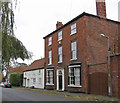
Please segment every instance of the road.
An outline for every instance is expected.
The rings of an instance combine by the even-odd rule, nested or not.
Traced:
[[[2,100],[5,101],[77,101],[73,99],[60,96],[58,96],[46,94],[36,92],[23,90],[11,88],[3,88],[2,91]]]

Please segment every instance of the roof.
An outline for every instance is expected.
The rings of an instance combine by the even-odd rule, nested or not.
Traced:
[[[44,39],[48,37],[61,29],[65,27],[71,23],[75,21],[84,16],[90,16],[103,19],[108,21],[116,23],[120,23],[120,22],[109,19],[101,17],[100,16],[87,13],[83,12],[83,13],[74,18],[73,19],[62,26],[51,33],[44,37],[42,38]]]
[[[27,67],[25,66],[18,66],[20,67],[10,68],[9,69],[9,73],[16,73],[14,72],[18,73],[22,73],[25,69],[26,70]]]
[[[44,68],[45,59],[44,58],[42,59],[36,60],[32,63],[30,63],[32,64],[28,66],[26,70],[23,71],[29,71],[39,69]]]

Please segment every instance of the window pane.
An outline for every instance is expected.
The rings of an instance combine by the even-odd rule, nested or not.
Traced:
[[[48,44],[49,45],[53,44],[52,43],[52,37],[49,37]]]
[[[61,30],[58,34],[58,41],[61,40],[62,40],[62,32]]]
[[[76,59],[77,57],[77,52],[76,41],[75,41],[71,43],[71,59]]]
[[[53,84],[53,70],[47,70],[47,75],[48,73],[47,78],[47,83],[49,84]]]
[[[75,68],[75,84],[76,86],[80,86],[80,68]]]
[[[76,32],[76,23],[72,25],[71,26],[71,34],[77,33]]]
[[[58,62],[62,62],[62,46],[58,48]]]
[[[76,68],[75,66],[75,68],[71,67],[70,69],[69,67],[69,84],[70,82],[69,86],[70,85],[80,86],[80,68]]]

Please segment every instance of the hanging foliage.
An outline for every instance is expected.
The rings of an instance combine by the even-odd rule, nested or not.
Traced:
[[[11,62],[12,61],[14,61],[18,59],[19,58],[23,60],[24,61],[26,59],[30,59],[32,57],[31,53],[27,51],[27,50],[21,41],[14,37],[15,36],[7,35],[3,35],[2,38],[2,43],[3,41],[2,46],[2,59],[3,63],[7,68]]]
[[[2,35],[9,34],[10,35],[14,35],[14,28],[13,30],[14,26],[14,14],[13,9],[12,2],[1,2],[1,21],[0,26],[1,24]]]
[[[8,69],[8,68],[10,65],[11,61],[14,61],[18,59],[19,58],[23,60],[28,59],[32,58],[31,57],[31,53],[27,51],[27,50],[21,41],[16,38],[14,32],[14,24],[15,26],[14,16],[13,3],[14,3],[16,9],[17,1],[18,0],[13,0],[13,2],[5,2],[1,2],[0,11],[1,11],[0,14],[1,15],[0,18],[1,16],[0,21],[0,26],[1,30],[2,30],[0,35],[2,35],[1,40],[2,38],[1,42],[2,41],[2,66],[7,69]]]

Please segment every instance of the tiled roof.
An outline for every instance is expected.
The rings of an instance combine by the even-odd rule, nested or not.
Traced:
[[[32,63],[30,63],[32,64],[28,66],[26,70],[23,71],[28,71],[36,69],[44,68],[44,64],[45,60],[44,58],[42,59],[36,60]]]
[[[14,72],[18,73],[22,73],[23,71],[27,69],[27,67],[25,66],[18,66],[20,67],[12,68],[10,67],[9,69],[9,73],[14,73]]]
[[[36,69],[44,68],[44,64],[45,60],[44,58],[42,59],[36,60],[27,67],[25,66],[20,66],[15,68],[11,68],[10,66],[9,71],[9,73],[15,73],[13,72],[19,73],[17,72],[21,73],[25,71],[28,71]]]

